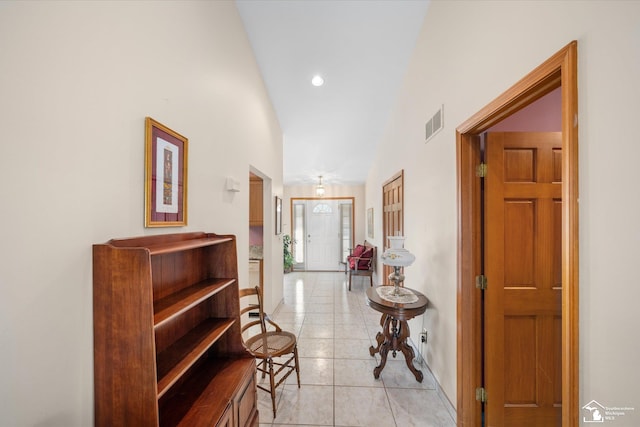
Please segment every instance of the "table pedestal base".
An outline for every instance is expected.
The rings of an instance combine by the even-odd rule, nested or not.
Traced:
[[[369,350],[371,357],[380,352],[381,362],[373,371],[376,380],[386,365],[387,355],[391,349],[394,359],[398,351],[403,353],[408,367],[414,375],[418,382],[422,382],[423,378],[423,373],[414,367],[413,362],[415,355],[413,348],[407,343],[407,339],[410,335],[409,327],[406,320],[398,320],[387,314],[383,314],[381,320],[382,332],[378,332],[376,336],[377,347],[371,346]]]

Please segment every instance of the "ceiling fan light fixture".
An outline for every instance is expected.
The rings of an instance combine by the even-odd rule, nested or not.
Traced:
[[[319,87],[323,85],[324,84],[324,80],[322,76],[318,75],[314,75],[311,81],[311,82],[313,86]]]

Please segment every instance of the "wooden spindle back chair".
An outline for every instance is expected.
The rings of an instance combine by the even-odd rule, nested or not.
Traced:
[[[257,387],[271,394],[274,419],[276,415],[276,388],[283,383],[292,372],[296,371],[298,387],[300,387],[300,378],[296,336],[290,332],[284,331],[264,313],[261,289],[257,286],[253,288],[244,288],[239,290],[240,302],[241,333],[244,346],[257,360],[257,370],[262,373],[262,378],[269,374],[269,388],[258,383]],[[251,319],[256,315],[255,321]]]

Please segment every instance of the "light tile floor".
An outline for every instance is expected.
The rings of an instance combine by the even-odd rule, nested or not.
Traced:
[[[379,355],[370,357],[369,346],[376,344],[375,337],[380,328],[380,314],[366,305],[365,290],[369,285],[368,278],[353,277],[352,291],[347,290],[344,273],[320,272],[295,272],[284,275],[284,301],[271,316],[283,329],[297,333],[300,361],[301,388],[297,387],[295,373],[277,391],[277,418],[273,418],[270,394],[258,389],[258,406],[260,413],[260,426],[370,426],[374,427],[455,426],[454,420],[436,390],[435,381],[426,366],[415,365],[424,373],[424,381],[419,384],[408,369],[401,352],[394,359],[390,353],[379,379],[374,379],[373,370],[379,362]]]

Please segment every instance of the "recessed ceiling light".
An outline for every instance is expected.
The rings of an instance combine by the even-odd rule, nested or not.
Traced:
[[[324,83],[324,79],[319,75],[315,75],[312,79],[311,81],[312,85],[316,86],[317,87],[322,86]]]

